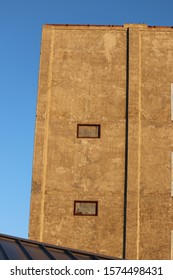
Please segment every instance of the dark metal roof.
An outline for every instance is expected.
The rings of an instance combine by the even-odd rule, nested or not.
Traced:
[[[104,260],[119,259],[115,257],[101,255],[88,252],[81,251],[63,247],[53,245],[21,238],[0,234],[0,260]]]

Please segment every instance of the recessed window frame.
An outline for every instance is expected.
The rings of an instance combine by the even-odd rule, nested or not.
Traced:
[[[84,200],[75,200],[74,203],[74,216],[98,216],[98,201],[92,201],[86,200],[88,201]],[[78,203],[91,203],[95,204],[95,214],[87,214],[89,213],[85,214],[77,213],[76,210],[76,204]]]
[[[99,124],[77,124],[77,138],[88,138],[95,139],[99,139],[101,135],[101,125]],[[79,131],[80,127],[91,127],[93,126],[98,128],[98,135],[96,136],[80,136],[80,135]]]

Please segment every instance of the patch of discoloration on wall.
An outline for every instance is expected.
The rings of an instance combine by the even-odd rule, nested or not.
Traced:
[[[111,63],[112,57],[112,56],[115,52],[116,44],[116,35],[112,32],[111,32],[104,34],[104,38],[103,36],[104,42],[105,54],[107,59],[109,63]]]

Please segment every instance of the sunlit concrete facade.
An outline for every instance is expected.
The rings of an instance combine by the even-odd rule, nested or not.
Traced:
[[[173,81],[173,29],[166,27],[149,27],[145,25],[131,25],[119,26],[43,25],[39,80],[34,154],[30,217],[29,238],[41,241],[78,249],[130,259],[170,259],[172,255],[171,232],[173,228],[173,205],[171,193],[171,184],[173,180],[171,153],[173,149],[173,124],[171,118],[171,85]],[[76,210],[79,205],[81,209]]]

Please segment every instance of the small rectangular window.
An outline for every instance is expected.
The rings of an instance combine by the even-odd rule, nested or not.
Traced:
[[[97,216],[98,212],[98,202],[96,201],[74,201],[74,215],[87,216]]]
[[[80,138],[100,138],[100,125],[96,124],[78,124],[77,127],[77,137]]]

